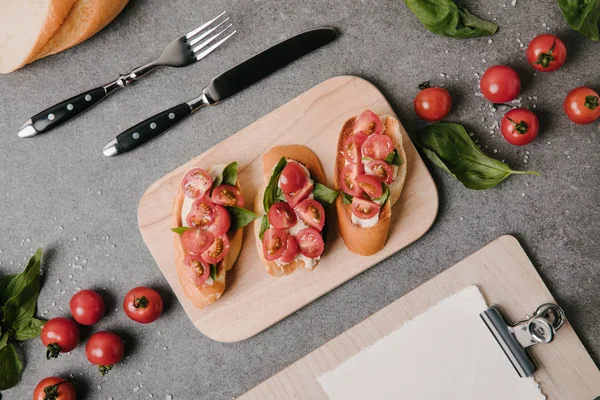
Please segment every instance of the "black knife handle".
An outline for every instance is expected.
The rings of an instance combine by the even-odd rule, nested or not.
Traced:
[[[59,126],[84,112],[99,102],[108,95],[104,87],[99,87],[85,92],[57,104],[37,114],[31,118],[32,124],[38,133],[44,133]]]
[[[118,144],[120,148],[121,152],[126,152],[134,149],[159,135],[175,125],[190,115],[192,111],[190,107],[187,103],[183,103],[155,115],[119,134],[116,138]]]

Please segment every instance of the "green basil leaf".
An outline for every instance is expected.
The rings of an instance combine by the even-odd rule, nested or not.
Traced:
[[[7,300],[4,306],[3,320],[2,321],[5,327],[10,327],[14,329],[18,326],[19,322],[23,319],[32,317],[35,311],[40,288],[41,248],[36,253],[30,260],[25,270],[26,274],[24,277],[20,274],[12,280],[7,291],[10,290],[10,285],[16,282],[12,289],[13,290],[21,289]]]
[[[3,333],[0,337],[0,349],[1,349],[7,345],[9,337],[8,333]]]
[[[451,0],[405,0],[405,3],[420,21],[426,29],[435,34],[447,37],[461,39],[482,36],[492,35],[497,31],[498,27],[495,23],[481,19],[471,13],[467,9],[458,6]]]
[[[15,330],[15,334],[14,339],[20,341],[28,340],[36,337],[40,335],[42,327],[45,323],[45,321],[34,318],[26,318],[19,321],[19,323]]]
[[[177,227],[175,228],[171,228],[171,230],[175,233],[180,235],[184,233],[186,231],[192,228],[186,227]]]
[[[236,207],[226,207],[229,213],[231,222],[230,231],[234,231],[244,227],[253,221],[258,218],[258,215],[251,211],[244,208]]]
[[[351,204],[352,202],[352,196],[342,192],[343,198],[343,203],[347,205]]]
[[[594,41],[598,41],[600,38],[599,28],[600,20],[600,0],[557,0],[565,20],[571,28],[579,32]]]
[[[5,290],[0,291],[0,304],[4,304],[12,297],[19,293],[26,286],[27,282],[27,276],[30,270],[35,268],[39,268],[39,264],[41,261],[42,254],[42,250],[38,249],[34,255],[30,259],[28,263],[23,272],[20,273],[13,277],[7,285]]]
[[[236,162],[232,162],[225,167],[222,174],[222,184],[230,185],[231,186],[235,186],[237,182],[237,171],[238,163]]]
[[[529,174],[540,175],[534,171],[514,171],[505,163],[485,155],[469,136],[463,126],[458,124],[441,122],[426,127],[415,134],[413,140],[423,151],[426,156],[437,166],[454,176],[467,188],[477,190],[484,190],[494,187],[512,174]]]
[[[276,194],[274,198],[274,202],[273,203],[285,201],[285,197],[281,188],[277,187]]]
[[[262,220],[259,235],[260,240],[264,239],[263,238],[264,233],[269,227],[269,223],[267,215],[262,216]]]
[[[275,202],[278,195],[278,183],[280,175],[282,171],[285,167],[287,163],[285,157],[282,157],[277,164],[274,169],[272,175],[266,188],[264,193],[263,200],[263,204],[264,210],[266,213]]]
[[[216,282],[217,272],[217,266],[214,264],[210,264],[210,276],[214,282],[215,280]]]
[[[402,160],[397,150],[395,148],[392,153],[391,153],[386,157],[384,161],[389,164],[399,166],[402,164]]]
[[[0,391],[8,389],[16,385],[20,378],[23,367],[12,344],[8,344],[8,345],[0,349]]]
[[[318,201],[326,208],[332,204],[335,200],[339,194],[339,193],[320,183],[316,183],[314,187],[313,196],[314,194],[314,199]]]
[[[17,276],[17,274],[11,274],[13,275],[8,275],[0,277],[0,304],[4,304],[11,296],[7,297],[9,298],[4,299],[5,294],[7,294],[7,289],[9,285]]]
[[[388,199],[390,194],[390,192],[389,188],[386,184],[382,183],[382,187],[383,191],[382,196],[379,198],[373,200],[376,200],[382,207]]]

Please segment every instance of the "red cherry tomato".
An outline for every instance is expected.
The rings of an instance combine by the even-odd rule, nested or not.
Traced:
[[[369,158],[382,160],[386,158],[389,154],[393,152],[394,148],[393,143],[390,137],[386,135],[372,135],[366,139],[362,146],[362,155]]]
[[[527,48],[527,58],[530,65],[537,70],[543,72],[549,72],[557,70],[565,63],[567,56],[567,50],[564,44],[557,36],[550,34],[542,34],[532,39]]]
[[[215,264],[224,259],[228,252],[230,248],[230,244],[227,236],[223,234],[223,235],[216,236],[212,244],[202,255],[204,261],[210,264]]]
[[[127,316],[134,321],[146,324],[153,322],[162,314],[163,308],[163,300],[158,292],[148,287],[136,287],[128,292],[123,301],[123,308]]]
[[[194,168],[187,173],[184,177],[182,183],[182,187],[185,195],[191,198],[198,199],[204,197],[205,194],[209,192],[213,182],[211,177],[206,170],[199,168]]]
[[[522,108],[516,108],[507,112],[501,120],[500,127],[502,134],[507,141],[512,144],[518,146],[525,145],[533,141],[537,137],[539,130],[539,122],[537,116],[532,111]]]
[[[302,221],[307,225],[319,231],[322,230],[325,223],[325,217],[326,219],[325,211],[323,207],[318,201],[310,199],[305,199],[295,209],[299,216]]]
[[[51,376],[53,377],[48,377],[39,382],[34,391],[33,400],[76,400],[76,391],[73,384],[59,377]]]
[[[480,90],[487,99],[495,103],[502,103],[514,100],[519,95],[521,87],[521,82],[519,76],[515,70],[507,66],[501,65],[489,67],[482,76],[480,82]]]
[[[324,244],[323,239],[320,233],[316,230],[312,228],[307,228],[300,231],[296,236],[301,254],[309,258],[316,258],[321,256],[324,250]]]
[[[282,171],[279,180],[279,184],[283,192],[289,194],[296,192],[304,187],[307,180],[306,172],[302,166],[298,163],[293,161],[288,161],[286,165]]]
[[[297,218],[296,214],[289,204],[285,202],[277,202],[269,209],[268,214],[268,219],[270,224],[276,228],[281,229],[288,229],[294,226],[297,222]]]
[[[381,197],[383,193],[383,189],[381,181],[377,177],[370,175],[363,174],[356,177],[356,181],[363,191],[371,198],[375,199]]]
[[[90,290],[82,290],[73,295],[70,301],[70,310],[73,317],[79,324],[88,326],[93,325],[99,321],[104,316],[105,310],[105,304],[103,299],[97,292]]]
[[[600,117],[600,106],[598,93],[590,88],[586,87],[578,87],[570,92],[566,97],[564,103],[564,108],[565,112],[570,119],[577,124],[588,124],[594,121]]]
[[[263,253],[266,260],[271,261],[278,259],[282,256],[286,248],[287,240],[287,234],[283,230],[276,228],[269,228],[264,232],[262,241],[263,247]]]
[[[360,133],[350,136],[344,141],[343,150],[343,154],[345,158],[348,162],[353,164],[360,163],[362,158],[361,149],[362,145],[367,137],[365,134]]]
[[[291,193],[285,193],[284,191],[284,196],[286,200],[292,208],[296,207],[300,202],[308,197],[313,191],[314,185],[307,180],[302,188],[295,192]]]
[[[210,266],[203,260],[201,256],[192,254],[188,254],[184,259],[184,264],[187,268],[186,269],[189,277],[191,278],[195,285],[202,285],[210,276]]]
[[[438,87],[432,87],[420,91],[414,99],[414,108],[415,112],[420,119],[431,122],[440,121],[449,114],[452,106],[452,100],[450,94],[446,89]]]
[[[66,353],[72,351],[78,345],[80,337],[79,328],[75,322],[66,318],[53,318],[47,322],[42,328],[41,333],[41,338],[42,342],[47,348],[46,355],[47,359],[58,357],[59,353]]]
[[[212,224],[207,227],[206,230],[211,233],[215,236],[223,235],[228,232],[231,226],[231,218],[227,209],[220,205],[214,205],[215,214],[215,218]]]
[[[349,164],[344,167],[341,171],[339,181],[342,191],[347,194],[353,196],[360,196],[363,194],[363,190],[360,187],[356,181],[357,176],[364,173],[364,167],[362,163],[358,164]]]
[[[211,198],[214,203],[224,206],[232,207],[233,206],[240,207],[244,207],[244,200],[240,192],[236,187],[229,185],[219,185],[212,191]]]
[[[199,229],[190,229],[185,231],[181,235],[181,240],[183,248],[187,251],[197,254],[201,254],[210,247],[214,240],[213,234]]]
[[[209,199],[203,198],[195,201],[192,205],[191,209],[186,218],[187,225],[192,228],[197,228],[204,229],[212,225],[216,217],[215,209],[215,205]]]
[[[376,203],[366,199],[362,198],[354,197],[352,201],[352,211],[355,216],[361,219],[369,219],[377,215],[380,209],[380,205]]]
[[[122,340],[119,336],[111,332],[101,331],[92,335],[89,339],[86,345],[86,356],[90,363],[97,365],[102,376],[111,369],[112,369],[113,365],[121,361],[124,354],[124,344]]]
[[[381,121],[377,115],[369,110],[367,110],[360,114],[354,123],[353,129],[353,133],[357,134],[361,133],[367,135],[380,134],[382,131],[382,125]]]
[[[280,259],[282,262],[289,263],[296,259],[299,253],[299,246],[297,241],[294,236],[288,235],[285,250],[282,255]]]
[[[389,184],[393,181],[393,172],[392,168],[389,164],[382,160],[374,160],[368,162],[365,171],[371,171],[377,179],[384,183]]]

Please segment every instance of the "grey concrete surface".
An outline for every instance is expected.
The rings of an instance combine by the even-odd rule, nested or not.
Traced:
[[[68,315],[68,300],[77,288],[98,288],[109,302],[109,313],[94,329],[115,330],[127,340],[127,357],[103,379],[86,360],[83,345],[56,360],[46,362],[40,339],[31,340],[22,347],[25,367],[21,383],[3,393],[3,400],[28,399],[37,382],[48,375],[74,376],[83,399],[168,399],[229,399],[239,395],[501,235],[511,233],[519,239],[597,363],[600,359],[599,270],[600,125],[576,126],[568,121],[561,108],[564,95],[580,84],[599,88],[598,45],[569,30],[553,0],[507,0],[463,1],[474,13],[497,21],[501,28],[495,36],[461,41],[437,37],[424,30],[402,1],[250,1],[134,0],[108,28],[81,45],[0,78],[0,269],[2,273],[17,272],[36,247],[45,248],[44,283],[37,310],[48,318]],[[516,167],[538,170],[542,176],[514,176],[490,191],[470,191],[442,171],[431,168],[440,194],[440,213],[432,229],[417,242],[253,338],[233,345],[214,342],[197,331],[179,306],[138,233],[136,212],[140,196],[154,180],[322,81],[341,74],[354,74],[370,80],[386,95],[408,130],[420,126],[411,108],[418,83],[427,80],[450,89],[455,103],[449,120],[465,124],[488,152]],[[298,32],[322,25],[336,26],[343,33],[336,42],[304,58],[217,107],[203,111],[144,148],[111,160],[102,156],[102,147],[119,132],[161,110],[195,96],[211,77],[269,45]],[[54,103],[109,80],[154,56],[174,37],[227,8],[239,32],[229,44],[199,64],[178,70],[164,69],[110,98],[91,112],[46,135],[29,140],[16,137],[17,128],[32,115]],[[508,145],[493,126],[503,113],[493,113],[485,100],[478,96],[478,76],[486,67],[503,62],[515,67],[523,79],[522,104],[536,108],[541,121],[541,134],[533,144],[520,148]],[[537,74],[526,64],[525,47],[531,38],[546,31],[561,35],[570,51],[567,64],[557,73]],[[167,303],[166,313],[155,323],[146,327],[127,320],[120,304],[126,291],[139,284],[159,288]],[[86,339],[92,330],[82,332]]]

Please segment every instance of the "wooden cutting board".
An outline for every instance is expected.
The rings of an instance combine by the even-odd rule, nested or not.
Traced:
[[[176,192],[183,176],[189,169],[197,166],[207,168],[213,165],[237,161],[239,165],[239,180],[242,186],[246,206],[252,210],[256,191],[263,185],[262,166],[262,154],[271,147],[284,144],[304,144],[318,155],[324,169],[328,185],[333,188],[333,175],[337,138],[343,123],[350,117],[358,114],[368,108],[378,114],[395,114],[384,97],[372,84],[358,77],[343,76],[330,79],[318,85],[155,182],[143,195],[139,205],[138,218],[140,230],[148,247],[190,319],[201,332],[212,339],[224,342],[235,342],[253,336],[416,240],[428,230],[436,217],[438,206],[437,189],[425,165],[402,127],[408,166],[405,185],[401,197],[394,207],[388,242],[383,250],[373,256],[363,257],[350,253],[339,236],[333,206],[328,215],[328,240],[323,258],[314,271],[298,270],[287,277],[275,278],[268,275],[257,255],[253,230],[250,226],[245,229],[242,250],[235,266],[227,275],[227,288],[220,300],[202,310],[196,309],[183,293],[175,270],[171,213]]]
[[[533,312],[540,304],[555,301],[524,251],[516,239],[511,236],[503,236],[371,316],[238,398],[244,400],[289,399],[293,398],[315,400],[328,398],[316,379],[340,364],[363,349],[373,344],[440,301],[470,285],[476,285],[483,294],[488,304],[499,304],[509,320],[516,321]],[[549,344],[534,346],[531,351],[539,367],[534,377],[549,400],[591,400],[600,394],[600,372],[567,320],[557,333],[554,341]]]

